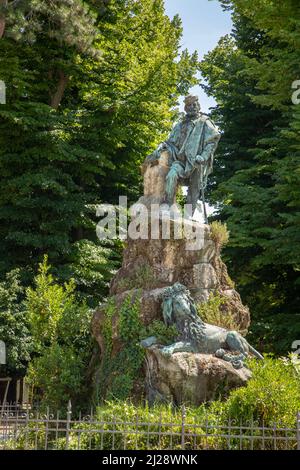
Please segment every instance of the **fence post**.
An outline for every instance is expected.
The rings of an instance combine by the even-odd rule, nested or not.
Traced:
[[[184,403],[182,406],[182,416],[181,433],[181,449],[184,450],[185,450],[185,429],[186,411]]]
[[[297,450],[300,450],[300,412],[298,412],[297,415]]]
[[[71,421],[72,409],[71,400],[69,400],[67,409],[67,413],[66,430],[66,445],[65,447],[67,451],[69,447],[70,425]]]

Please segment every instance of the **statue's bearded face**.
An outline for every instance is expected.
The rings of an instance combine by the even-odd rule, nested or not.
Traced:
[[[198,100],[195,100],[195,101],[188,103],[185,106],[185,111],[187,115],[188,118],[193,119],[198,117],[200,113],[200,110],[201,108]]]

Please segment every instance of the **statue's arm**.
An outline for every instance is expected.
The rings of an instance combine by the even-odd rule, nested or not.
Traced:
[[[180,124],[178,121],[173,127],[173,128],[167,140],[164,142],[163,143],[167,148],[169,145],[177,147],[178,145],[178,141],[180,133]]]
[[[207,120],[206,123],[204,145],[203,149],[196,158],[196,163],[201,164],[205,164],[211,157],[215,152],[217,148],[221,135],[217,128],[214,125],[210,120]]]
[[[196,352],[192,342],[183,341],[181,342],[177,342],[172,344],[168,346],[163,347],[160,351],[164,356],[169,357],[174,353],[181,352]]]

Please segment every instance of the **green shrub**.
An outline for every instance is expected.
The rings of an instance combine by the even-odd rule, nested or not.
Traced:
[[[72,430],[70,437],[71,444],[70,448],[74,449],[78,449],[78,432],[76,429],[85,429],[80,434],[80,449],[97,449],[112,450],[110,449],[120,450],[124,449],[131,450],[151,450],[168,449],[172,446],[173,449],[181,449],[182,414],[180,409],[175,408],[171,405],[156,405],[150,408],[147,406],[137,406],[128,401],[115,401],[106,402],[103,406],[98,408],[94,419],[105,424],[101,425],[101,429],[102,433],[97,432],[93,432],[95,425],[87,423],[84,427],[82,425],[75,425]],[[187,408],[185,421],[187,425],[191,425],[190,430],[197,421],[197,417],[193,408]],[[187,431],[185,440],[187,449],[192,449],[194,444],[194,438]],[[60,441],[60,445],[62,449],[65,447],[65,439]],[[201,435],[205,435],[201,428],[196,431]],[[114,434],[110,431],[114,429]],[[204,445],[205,439],[202,440]]]
[[[245,386],[231,391],[226,401],[216,401],[203,405],[194,412],[198,415],[204,415],[212,430],[212,436],[209,441],[213,448],[225,449],[223,448],[239,449],[242,444],[242,449],[294,449],[296,445],[296,421],[300,406],[300,388],[299,363],[294,364],[294,359],[274,359],[267,356],[264,361],[258,361],[254,359],[248,360],[248,365],[252,373],[252,377]],[[221,433],[212,427],[215,425],[226,428],[231,425],[231,439],[219,437],[212,437]],[[291,442],[286,441],[287,432],[278,428],[290,429]],[[273,440],[275,436],[282,440],[277,440],[275,447]],[[257,429],[250,429],[264,426],[264,431]],[[246,438],[251,434],[253,439]]]
[[[231,330],[234,330],[242,333],[238,324],[235,320],[233,312],[228,311],[224,312],[221,307],[226,303],[227,299],[223,296],[218,293],[214,294],[211,293],[207,302],[204,302],[197,305],[197,310],[199,315],[204,322]]]
[[[124,278],[119,281],[119,285],[122,289],[126,290],[137,289],[141,288],[146,289],[155,286],[156,278],[149,264],[144,264],[139,266],[131,273],[130,277]]]
[[[27,374],[27,382],[36,387],[35,397],[40,399],[43,407],[49,406],[54,410],[64,409],[69,399],[71,398],[74,404],[82,392],[84,386],[84,382],[86,363],[81,354],[75,351],[73,347],[64,346],[54,343],[49,347],[44,349],[43,354],[33,359],[29,366]]]
[[[146,327],[143,327],[140,333],[140,340],[145,339],[149,337],[154,336],[157,338],[159,343],[163,345],[168,345],[173,343],[178,335],[178,331],[175,325],[170,326],[166,326],[164,322],[159,320],[155,320],[150,324]]]
[[[296,417],[300,407],[300,383],[298,363],[294,364],[295,359],[274,359],[267,357],[264,362],[251,359],[248,363],[253,375],[245,387],[231,391],[226,401],[214,401],[196,408],[189,407],[185,408],[185,449],[239,449],[242,444],[242,449],[274,449],[274,436],[281,439],[276,442],[276,449],[296,448]],[[127,400],[115,400],[103,403],[93,415],[93,420],[101,423],[97,428],[93,422],[84,422],[72,424],[70,434],[69,449],[102,449],[106,450],[137,449],[181,449],[182,417],[182,409],[170,405],[157,404],[152,407],[134,404]],[[34,448],[35,433],[29,428],[30,433],[20,432],[17,442],[6,443],[11,448]],[[48,439],[50,448],[65,449],[66,439],[59,434],[57,439],[55,435],[49,434]],[[294,438],[288,444],[285,431],[276,430],[275,423],[278,428],[287,428],[292,430],[290,435]],[[43,446],[44,433],[42,426],[37,436],[39,445]],[[117,376],[119,381],[128,380],[121,373]],[[250,427],[265,426],[264,432]],[[229,430],[231,437],[225,437]]]
[[[211,236],[213,240],[214,240],[218,247],[222,247],[228,243],[229,239],[229,235],[230,235],[226,224],[222,224],[222,223],[218,221],[214,221],[210,224]]]
[[[35,346],[37,350],[41,349],[44,345],[49,345],[57,339],[57,327],[59,322],[63,317],[66,311],[71,308],[75,302],[75,284],[72,280],[63,286],[57,282],[50,272],[51,267],[48,263],[48,257],[45,256],[43,262],[39,264],[39,268],[38,273],[34,280],[34,288],[28,288],[26,292],[26,299],[25,303],[28,316],[30,323],[33,336],[35,340]]]
[[[265,358],[265,361],[258,361],[253,359],[249,360],[249,366],[253,375],[246,387],[241,388],[232,392],[227,400],[226,405],[228,415],[240,420],[249,420],[253,419],[261,425],[264,424],[272,427],[276,423],[286,426],[295,427],[297,413],[300,409],[300,380],[295,369],[290,361],[284,361],[280,359]]]
[[[4,341],[6,345],[6,364],[0,364],[0,376],[4,377],[9,376],[16,376],[25,375],[27,364],[30,360],[31,354],[33,350],[33,341],[29,326],[28,316],[24,304],[24,289],[21,284],[20,279],[20,270],[14,270],[6,274],[5,279],[0,282],[0,340]]]
[[[50,272],[51,266],[49,266],[45,255],[43,263],[39,264],[39,271],[34,281],[35,287],[27,289],[25,303],[26,312],[29,319],[35,347],[35,356],[29,366],[27,380],[34,388],[34,398],[42,402],[42,406],[51,406],[55,409],[64,408],[70,398],[75,406],[82,400],[81,407],[87,406],[87,385],[87,371],[92,349],[92,342],[90,333],[91,311],[85,303],[77,300],[74,281],[73,280],[61,286]]]
[[[144,350],[140,344],[140,334],[142,330],[142,324],[140,320],[140,297],[138,294],[135,299],[129,294],[124,301],[118,311],[118,334],[122,344],[121,348],[116,354],[112,355],[112,341],[113,323],[116,312],[116,306],[111,298],[109,301],[105,313],[106,317],[103,328],[104,346],[104,353],[102,359],[100,371],[98,375],[96,387],[96,402],[102,402],[105,398],[114,399],[125,399],[129,397],[136,382],[144,360]]]
[[[46,425],[42,420],[43,416],[39,416],[36,420],[32,421],[20,426],[15,428],[14,432],[14,436],[7,439],[0,440],[0,450],[44,450],[46,441]],[[48,437],[48,442],[49,440],[49,434]],[[48,446],[51,447],[51,444]]]

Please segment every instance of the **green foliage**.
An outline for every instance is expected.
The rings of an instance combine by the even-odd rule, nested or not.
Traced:
[[[26,307],[32,331],[36,344],[36,348],[39,349],[44,345],[48,345],[54,342],[57,338],[57,334],[58,324],[66,312],[71,309],[75,300],[75,286],[73,280],[61,287],[49,272],[50,268],[46,255],[43,262],[39,264],[39,271],[34,283],[36,287],[27,289],[26,294]]]
[[[223,312],[222,307],[227,301],[226,297],[221,295],[218,293],[213,294],[211,293],[207,302],[203,302],[198,304],[197,309],[199,315],[204,322],[225,328],[229,330],[237,331],[241,333],[240,328],[234,317],[234,313],[230,311]]]
[[[140,311],[140,299],[138,295],[135,299],[130,295],[128,295],[118,310],[118,321],[116,318],[116,306],[111,298],[105,312],[105,319],[103,328],[104,348],[100,372],[97,378],[96,393],[96,401],[99,402],[106,398],[111,399],[125,399],[131,396],[134,387],[137,381],[139,373],[143,363],[144,357],[144,351],[140,344],[140,336],[142,325],[139,317]],[[118,334],[122,343],[120,350],[112,355],[112,339],[113,325],[117,322]]]
[[[6,346],[6,365],[0,365],[1,376],[20,376],[24,375],[33,347],[32,336],[30,332],[28,318],[24,303],[24,290],[21,284],[18,269],[7,273],[5,280],[0,283],[0,340],[4,341]]]
[[[246,387],[231,392],[230,396],[226,403],[226,413],[233,418],[247,420],[253,420],[261,425],[272,426],[275,422],[285,427],[294,427],[295,423],[295,418],[300,406],[300,395],[299,378],[291,361],[284,361],[280,359],[265,358],[264,362],[253,360],[249,360],[249,366],[253,374]]]
[[[176,198],[176,202],[177,204],[180,208],[183,213],[184,207],[187,203],[187,197],[188,196],[184,195],[183,189],[180,185],[177,191]]]
[[[270,39],[267,43],[263,45],[260,55],[261,59],[257,57],[252,59],[249,63],[249,71],[257,81],[257,88],[261,91],[255,98],[256,102],[264,106],[282,110],[286,110],[290,102],[291,90],[291,85],[298,75],[299,69],[299,63],[297,59],[297,49],[300,43],[299,28],[299,24],[300,14],[295,0],[286,0],[284,3],[279,0],[266,0],[262,1],[258,0],[231,0],[237,14],[243,15],[250,20],[255,27],[264,33]]]
[[[82,393],[84,376],[86,365],[83,355],[78,353],[75,348],[71,346],[61,345],[54,342],[48,347],[43,350],[40,356],[34,359],[29,365],[27,376],[27,380],[38,389],[34,396],[35,400],[39,396],[44,407],[48,406],[52,409],[59,410],[64,409],[70,398],[74,404],[78,403],[78,399]]]
[[[140,312],[140,296],[137,294],[135,299],[132,295],[128,295],[122,304],[119,315],[119,329],[120,339],[123,341],[135,341],[139,336],[141,325],[139,316]]]
[[[255,321],[250,326],[248,339],[250,343],[256,346],[260,350],[269,353],[273,353],[279,356],[284,351],[291,351],[293,341],[294,341],[299,337],[300,325],[300,314],[286,314],[282,314],[272,315],[261,318],[255,318]]]
[[[166,326],[164,322],[159,320],[155,320],[146,327],[143,327],[140,333],[140,338],[145,339],[149,337],[154,336],[157,338],[159,343],[163,345],[168,345],[174,343],[176,338],[178,335],[178,331],[175,325]]]
[[[122,279],[119,283],[120,287],[121,287],[127,290],[134,289],[142,288],[146,289],[154,286],[156,279],[151,267],[147,263],[139,266],[127,277]]]
[[[36,41],[30,46],[24,37],[20,42],[6,35],[0,44],[1,54],[0,69],[1,77],[8,86],[7,104],[2,106],[0,112],[1,141],[0,164],[2,177],[7,181],[7,190],[0,193],[1,237],[3,241],[1,248],[1,262],[3,272],[12,266],[33,267],[45,252],[49,253],[49,258],[58,266],[67,262],[72,249],[72,243],[85,236],[78,233],[92,224],[86,204],[95,198],[92,191],[97,187],[95,175],[103,174],[103,168],[110,164],[103,155],[100,162],[97,155],[74,141],[74,130],[78,124],[65,102],[65,109],[57,109],[51,104],[52,98],[63,83],[64,77],[71,73],[75,75],[79,73],[75,50],[60,47],[56,42],[37,33]],[[52,34],[43,27],[43,31],[46,36]],[[35,2],[36,6],[45,2]],[[53,25],[46,20],[46,25]]]
[[[210,225],[211,236],[217,245],[220,248],[225,245],[229,242],[229,233],[227,229],[227,225],[222,223],[218,221],[213,221]]]
[[[170,441],[173,449],[181,449],[182,414],[180,409],[176,408],[171,405],[156,405],[152,407],[136,405],[129,401],[109,401],[102,406],[97,408],[96,417],[99,421],[107,423],[113,421],[115,425],[116,432],[114,438],[109,431],[109,424],[104,424],[103,427],[104,432],[102,438],[99,433],[93,433],[90,423],[86,425],[82,434],[81,449],[87,449],[91,447],[95,449],[102,447],[105,450],[109,450],[113,447],[117,450],[125,449],[132,450],[147,450],[170,449]],[[198,423],[197,416],[195,416],[196,409],[186,408],[186,421],[187,425],[191,425]],[[76,430],[78,424],[71,434],[71,449],[78,449],[78,442]],[[186,449],[192,449],[194,442],[192,437],[186,433]],[[65,441],[63,438],[60,442],[62,450],[64,447]],[[137,422],[140,433],[136,434],[136,428]],[[170,439],[170,434],[172,434],[172,442]],[[201,434],[201,428],[199,428],[199,434]]]
[[[227,426],[229,422],[238,424],[242,423],[246,426],[264,426],[270,430],[265,429],[265,443],[260,439],[255,440],[255,431],[253,434],[254,438],[250,448],[257,449],[274,449],[274,444],[266,438],[274,436],[276,427],[280,428],[295,429],[297,415],[300,405],[300,399],[299,374],[294,358],[286,358],[276,359],[265,356],[265,361],[258,361],[254,359],[248,360],[248,366],[251,370],[252,377],[245,386],[231,391],[226,401],[215,401],[206,406],[199,409],[200,413],[204,411],[207,420],[211,424],[215,423],[219,426]],[[239,449],[240,443],[239,434],[249,433],[249,431],[240,431],[239,426],[236,431],[237,437],[230,440],[231,449]],[[288,448],[284,439],[276,442],[276,449],[295,449],[295,442],[291,442]],[[225,441],[214,441],[220,448],[224,448]],[[275,433],[278,438],[286,436],[285,431]],[[242,442],[247,445],[247,440]],[[261,436],[261,432],[256,433]]]
[[[102,332],[104,340],[105,349],[104,353],[109,361],[110,357],[112,350],[112,342],[113,326],[114,316],[116,313],[116,306],[113,298],[109,298],[105,311],[105,319],[104,324],[102,330]]]
[[[65,46],[73,46],[79,51],[92,55],[97,55],[97,50],[92,45],[97,33],[95,25],[97,18],[96,12],[89,8],[88,3],[80,0],[60,0],[44,1],[24,0],[20,2],[7,2],[3,10],[4,17],[6,21],[6,36],[21,41],[32,43],[39,39],[42,28],[45,36],[55,40],[59,43]],[[106,0],[97,0],[91,3],[99,9],[104,6]],[[45,18],[47,18],[49,23],[45,32]]]
[[[68,264],[55,270],[58,278],[67,282],[70,278],[74,279],[77,293],[92,307],[96,307],[99,303],[103,301],[104,294],[107,293],[112,274],[120,264],[120,253],[122,249],[121,243],[109,241],[101,245],[89,240],[81,240],[73,244]]]
[[[0,449],[7,450],[26,450],[45,449],[46,431],[46,426],[41,419],[38,423],[38,426],[36,422],[31,422],[26,425],[20,427],[15,440],[14,438],[10,438],[0,443]],[[49,434],[47,438],[49,439]]]
[[[59,277],[63,282],[73,277],[80,291],[93,306],[95,302],[92,294],[96,292],[97,301],[102,300],[108,293],[108,279],[119,260],[115,255],[116,247],[101,243],[96,238],[96,205],[103,202],[117,204],[119,195],[127,195],[130,203],[137,198],[141,181],[138,169],[141,162],[167,134],[176,116],[177,98],[198,81],[195,77],[198,67],[198,56],[184,51],[180,53],[182,29],[178,16],[171,20],[165,13],[162,0],[52,0],[24,0],[20,2],[10,2],[2,8],[6,28],[0,42],[0,76],[7,86],[7,103],[0,108],[0,233],[2,241],[0,251],[0,276],[16,267],[21,267],[31,281],[34,268],[46,252]]]
[[[90,330],[91,312],[86,304],[77,300],[75,292],[75,284],[73,280],[61,286],[56,279],[50,272],[51,266],[49,266],[45,255],[43,263],[39,264],[39,271],[34,281],[35,288],[27,288],[25,304],[26,313],[29,320],[35,346],[33,358],[29,366],[27,379],[35,388],[34,400],[39,398],[44,406],[52,406],[57,409],[62,409],[71,398],[75,408],[80,402],[83,407],[88,404],[86,398],[88,388],[87,381],[88,367],[92,349]]]
[[[236,280],[244,302],[249,306],[252,316],[252,328],[258,344],[266,345],[266,350],[275,350],[281,354],[289,351],[297,329],[299,310],[299,184],[299,106],[291,105],[292,84],[300,75],[296,49],[300,37],[299,32],[300,17],[294,1],[227,0],[220,2],[232,11],[234,25],[232,35],[222,38],[216,48],[205,56],[200,67],[207,83],[203,88],[216,99],[217,105],[211,113],[223,132],[216,158],[215,171],[210,183],[209,194],[211,201],[217,204],[219,211],[216,217],[226,223],[230,232],[230,240],[224,251],[224,256],[231,273]]]
[[[185,407],[185,444],[187,450],[204,449],[222,449],[226,448],[239,449],[242,442],[243,449],[274,449],[273,437],[282,438],[276,442],[276,449],[295,448],[296,442],[296,419],[300,404],[299,372],[295,366],[294,358],[276,359],[267,356],[264,361],[249,360],[248,364],[252,372],[252,377],[244,387],[231,391],[226,401],[215,401],[202,405],[197,408]],[[180,408],[169,405],[136,405],[126,400],[114,400],[103,403],[96,411],[93,418],[101,423],[101,432],[95,432],[95,424],[87,422],[71,425],[69,444],[69,449],[86,449],[121,450],[125,448],[130,450],[169,449],[171,441],[173,449],[181,449],[182,413]],[[6,441],[4,445],[8,448],[34,448],[36,439],[38,448],[43,448],[45,441],[45,430],[42,423],[37,434],[29,427],[26,433],[21,431],[15,442]],[[65,449],[66,437],[49,433],[48,438],[49,448]],[[287,444],[285,431],[277,431],[278,427],[294,430],[290,433],[294,440]],[[248,439],[251,426],[265,426],[265,431],[252,431],[253,440]],[[224,429],[230,427],[231,438],[221,436],[220,427]],[[196,425],[198,438],[193,436]],[[110,424],[114,423],[114,435]],[[127,378],[120,375],[120,380]],[[138,425],[139,433],[135,433]],[[209,434],[205,426],[209,426]],[[77,438],[80,431],[80,439]]]

